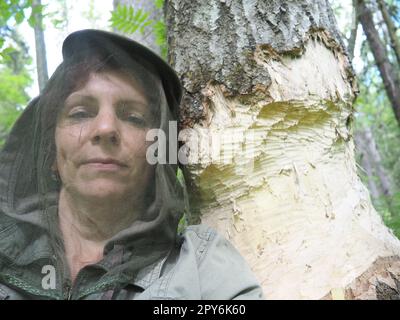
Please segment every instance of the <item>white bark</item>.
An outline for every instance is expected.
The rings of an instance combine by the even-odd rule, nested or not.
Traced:
[[[323,8],[325,1],[312,2],[304,1],[282,5],[277,1],[267,2],[271,9],[266,20],[275,22],[274,12],[284,12],[286,24],[265,32],[262,38],[257,33],[268,25],[258,25],[255,19],[247,20],[253,29],[247,26],[236,9],[243,4],[246,13],[258,17],[265,3],[258,1],[231,1],[221,4],[216,1],[190,6],[179,1],[170,1],[171,10],[178,16],[170,17],[170,40],[175,45],[169,57],[183,78],[186,91],[182,112],[182,124],[193,129],[183,138],[189,148],[189,164],[186,168],[186,177],[189,182],[193,211],[200,216],[202,222],[211,225],[227,236],[246,258],[262,283],[267,299],[318,299],[329,295],[333,298],[343,297],[352,283],[382,257],[397,256],[400,252],[400,242],[383,224],[381,219],[372,206],[367,189],[362,184],[356,173],[351,123],[354,85],[342,44],[329,31],[333,23]],[[208,23],[214,42],[209,42],[209,52],[201,46],[207,46],[207,34],[195,33],[206,28]],[[178,27],[187,18],[186,31],[195,42],[187,43],[185,31],[179,31]],[[320,27],[316,30],[301,20],[305,16]],[[230,29],[237,36],[229,49]],[[191,55],[192,44],[199,51],[197,56]],[[226,29],[226,17],[235,22]],[[220,154],[214,149],[219,143],[224,151]],[[212,141],[214,152],[208,151],[206,147]],[[301,45],[292,39],[295,33]],[[300,6],[294,11],[289,6]],[[224,41],[229,42],[225,52]]]

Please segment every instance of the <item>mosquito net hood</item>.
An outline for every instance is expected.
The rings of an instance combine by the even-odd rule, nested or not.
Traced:
[[[149,113],[152,117],[148,128],[159,129],[165,133],[166,150],[171,152],[169,135],[170,121],[176,121],[182,90],[177,75],[160,57],[138,43],[118,35],[98,30],[82,30],[69,35],[65,40],[62,47],[63,61],[58,67],[39,96],[31,101],[14,126],[0,154],[0,277],[6,282],[40,291],[41,271],[44,265],[54,265],[58,271],[57,281],[63,282],[67,275],[63,240],[60,232],[58,211],[59,195],[64,182],[52,169],[56,158],[57,150],[55,139],[57,123],[68,96],[86,86],[92,74],[100,74],[111,71],[123,74],[133,80],[144,93],[148,102]],[[170,154],[165,154],[167,162],[153,164],[154,175],[144,194],[146,204],[139,216],[132,224],[116,233],[107,241],[104,251],[104,261],[100,263],[104,269],[99,281],[99,288],[112,282],[116,274],[132,277],[141,269],[167,255],[176,240],[177,228],[187,203],[184,197],[183,187],[177,178],[178,164],[168,162]],[[113,253],[117,247],[123,248],[122,261],[116,266],[110,269]],[[45,296],[49,292],[39,292]]]

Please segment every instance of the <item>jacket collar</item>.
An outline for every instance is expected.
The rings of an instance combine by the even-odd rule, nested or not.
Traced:
[[[160,278],[163,265],[165,264],[168,256],[167,254],[166,256],[158,261],[155,262],[140,270],[136,277],[128,283],[135,285],[145,290],[154,282],[159,278]]]

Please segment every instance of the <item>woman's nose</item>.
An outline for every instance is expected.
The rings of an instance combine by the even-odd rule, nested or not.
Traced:
[[[113,112],[99,112],[95,118],[93,123],[92,140],[93,143],[106,143],[111,144],[118,145],[120,141],[120,134],[118,126],[118,120],[116,116]]]

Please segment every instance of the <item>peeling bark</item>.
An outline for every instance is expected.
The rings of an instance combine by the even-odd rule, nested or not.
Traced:
[[[200,1],[168,0],[167,10],[169,59],[181,77],[185,91],[181,112],[181,127],[188,129],[188,134],[181,137],[187,149],[189,162],[184,171],[190,194],[193,221],[201,221],[214,227],[226,235],[245,257],[261,282],[267,298],[298,299],[318,299],[339,288],[345,288],[368,269],[379,257],[397,256],[400,252],[400,242],[384,225],[372,206],[367,189],[362,184],[356,173],[352,132],[352,103],[357,89],[347,55],[339,36],[333,14],[327,1],[258,1],[222,0]]]

